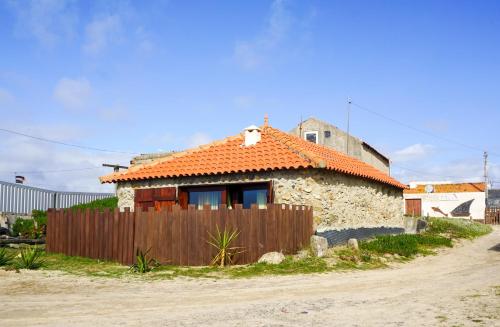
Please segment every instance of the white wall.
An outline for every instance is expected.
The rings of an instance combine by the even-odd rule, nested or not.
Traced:
[[[474,199],[471,205],[470,211],[471,215],[469,218],[476,219],[484,219],[485,205],[485,192],[459,192],[455,193],[432,193],[410,194],[404,194],[405,199],[422,199],[422,215],[424,216],[445,217],[441,214],[433,210],[432,207],[439,207],[444,213],[448,213],[448,217],[453,218],[449,213],[462,203]],[[459,219],[464,217],[455,217]]]

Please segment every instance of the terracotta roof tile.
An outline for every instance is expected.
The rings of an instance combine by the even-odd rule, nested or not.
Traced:
[[[177,153],[167,157],[155,160],[151,163],[132,166],[126,171],[107,175],[100,178],[101,182],[108,183],[123,181],[143,180],[155,178],[164,178],[249,172],[310,168],[321,168],[356,176],[391,185],[400,188],[406,188],[406,186],[370,165],[352,157],[348,156],[330,148],[312,143],[269,126],[263,126],[260,141],[255,145],[246,147],[242,146],[243,140],[243,135],[234,136],[193,149]]]
[[[478,183],[458,183],[436,184],[432,184],[434,188],[433,193],[450,193],[473,192],[484,192],[486,186],[484,182],[480,182]],[[404,190],[404,194],[413,194],[426,193],[425,188],[426,185],[417,185],[417,187]]]

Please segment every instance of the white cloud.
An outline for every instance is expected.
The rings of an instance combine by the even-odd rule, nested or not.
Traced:
[[[195,147],[209,143],[212,141],[212,138],[207,134],[200,132],[198,132],[188,137],[185,143],[190,148]]]
[[[430,155],[434,152],[434,146],[426,144],[417,143],[417,144],[412,145],[402,149],[394,152],[391,156],[392,161],[397,162],[406,162],[415,160],[422,159]]]
[[[109,173],[109,169],[101,168],[103,162],[127,164],[130,159],[130,155],[86,151],[78,149],[42,142],[24,137],[23,136],[7,135],[0,138],[0,158],[8,158],[8,160],[0,160],[0,180],[13,181],[14,172],[19,172],[26,177],[26,185],[34,186],[51,189],[70,191],[101,192],[113,192],[113,185],[101,185],[98,180],[99,176]],[[25,131],[30,134],[65,142],[83,144],[82,138],[83,134],[77,126],[58,126],[22,126],[12,126],[13,129]],[[62,172],[49,172],[56,170],[71,170],[91,167],[90,169]]]
[[[266,57],[270,55],[283,41],[289,32],[294,21],[294,19],[286,5],[286,1],[282,0],[274,0],[270,9],[270,13],[264,32],[258,37],[251,41],[242,41],[236,42],[233,52],[233,59],[243,68],[249,70],[254,69],[264,63]]]
[[[62,39],[72,38],[78,21],[78,19],[75,1],[69,0],[32,0],[30,1],[12,1],[8,2],[17,19],[16,30],[18,34],[27,34],[33,37],[39,42],[45,46],[52,46]]]
[[[122,31],[122,19],[118,14],[115,14],[95,19],[86,26],[85,31],[85,42],[83,46],[84,53],[95,55],[99,53],[112,44],[116,43],[120,39]]]
[[[440,164],[435,164],[431,165],[425,161],[407,164],[403,167],[396,164],[392,166],[391,170],[394,177],[399,180],[406,183],[413,181],[440,181],[463,182],[478,182],[483,181],[483,166],[480,159],[464,159],[454,161],[444,162]],[[490,180],[494,180],[494,178],[500,178],[500,169],[494,169],[496,168],[490,170]]]
[[[61,78],[55,87],[53,94],[54,99],[63,105],[66,109],[79,109],[83,108],[91,96],[92,90],[90,82],[84,78],[79,79]]]

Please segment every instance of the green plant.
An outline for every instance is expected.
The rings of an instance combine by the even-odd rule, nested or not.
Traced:
[[[226,228],[221,232],[218,225],[216,225],[216,233],[217,234],[213,235],[209,232],[210,240],[206,242],[216,248],[217,252],[212,260],[211,265],[217,265],[223,267],[227,265],[233,264],[235,256],[244,251],[240,251],[241,247],[232,247],[231,245],[237,238],[240,233],[236,230],[229,230]]]
[[[44,260],[42,259],[43,253],[38,247],[34,246],[28,246],[20,251],[19,258],[17,264],[17,268],[22,269],[29,269],[34,270],[39,268],[44,265]]]
[[[18,217],[15,222],[13,226],[13,235],[17,236],[21,235],[22,237],[31,239],[38,238],[42,238],[45,234],[47,222],[47,212],[38,210],[32,210],[32,219],[26,219]]]
[[[145,273],[149,272],[154,269],[154,267],[158,266],[158,264],[156,260],[152,258],[148,258],[148,254],[151,249],[149,249],[145,252],[141,251],[142,250],[137,249],[136,256],[136,262],[135,264],[131,266],[131,271],[132,270],[139,273]]]
[[[453,218],[430,218],[429,221],[428,234],[446,234],[454,238],[466,238],[470,239],[484,235],[490,233],[492,230],[491,226],[475,222],[470,220]]]
[[[397,254],[406,257],[410,257],[419,253],[425,254],[429,253],[428,248],[433,248],[443,246],[452,247],[451,239],[439,235],[421,234],[422,235],[406,234],[402,234],[400,235],[387,235],[377,236],[374,240],[361,242],[361,249],[381,254],[389,253],[392,254]]]
[[[6,266],[10,265],[14,257],[12,254],[7,253],[6,249],[4,248],[0,248],[0,266]]]
[[[113,209],[118,207],[118,198],[116,197],[111,197],[109,198],[101,199],[92,201],[88,203],[80,204],[72,206],[71,209],[88,209],[86,208],[95,209],[102,209],[100,210],[107,208]]]

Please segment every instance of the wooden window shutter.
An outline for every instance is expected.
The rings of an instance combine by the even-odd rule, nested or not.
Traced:
[[[188,205],[188,192],[185,190],[179,189],[179,193],[178,198],[179,204],[183,209],[187,209]]]
[[[134,203],[134,207],[140,207],[144,210],[146,210],[150,207],[154,207],[154,201],[153,196],[154,190],[152,189],[136,189],[135,192]]]
[[[274,201],[274,192],[273,181],[271,180],[268,184],[268,193],[267,198],[268,196],[267,202],[269,203],[273,203]]]

